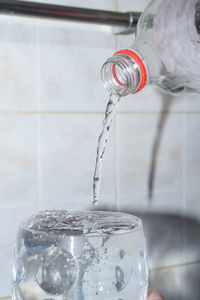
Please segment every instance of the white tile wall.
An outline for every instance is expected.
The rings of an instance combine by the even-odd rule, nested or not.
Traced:
[[[150,288],[158,290],[158,291],[164,295],[168,294],[170,300],[183,299],[182,297],[183,293],[183,284],[182,286],[183,280],[183,269],[181,266],[180,268],[166,269],[151,272],[150,275]],[[186,300],[185,297],[184,300]]]
[[[14,17],[0,16],[0,146],[0,225],[2,229],[0,233],[0,283],[0,297],[10,296],[10,279],[13,247],[17,228],[20,221],[39,209],[58,208],[71,210],[76,209],[91,209],[92,187],[92,178],[94,166],[97,139],[101,129],[104,110],[108,96],[100,81],[100,70],[103,62],[118,49],[129,46],[134,36],[113,36],[110,26],[102,26]],[[123,210],[141,215],[144,220],[149,248],[151,268],[168,268],[161,271],[152,272],[151,283],[165,293],[170,290],[172,282],[177,294],[182,287],[185,279],[194,270],[187,268],[184,274],[179,268],[173,270],[172,266],[199,261],[199,203],[200,190],[199,185],[200,160],[199,151],[200,100],[196,98],[188,100],[179,98],[175,99],[162,95],[152,87],[148,87],[138,95],[131,95],[121,100],[118,116],[114,122],[104,162],[100,209]],[[112,10],[127,11],[131,10],[142,11],[149,1],[115,0],[91,1],[43,0],[43,2]],[[148,196],[149,190],[149,175],[153,165],[154,169],[153,191],[151,201]],[[188,298],[174,298],[169,292],[168,299],[189,299],[198,300],[197,288],[194,295],[188,294]],[[198,266],[194,264],[195,274]]]
[[[0,195],[1,193],[0,204],[1,207],[10,207],[15,205],[32,204],[36,203],[37,199],[37,147],[38,140],[37,137],[37,117],[35,114],[13,113],[1,113],[0,116],[0,176]]]
[[[177,267],[169,269],[165,269],[154,271],[150,273],[150,287],[159,290],[164,295],[169,294],[167,299],[172,300],[180,299],[185,300],[191,299],[198,300],[200,295],[199,284],[200,264],[192,264],[190,265]]]
[[[0,111],[35,111],[37,108],[37,63],[36,40],[36,21],[24,18],[0,16],[0,60],[1,64],[0,81],[1,98],[0,105]]]
[[[169,212],[179,212],[182,206],[181,192],[182,176],[182,160],[183,138],[183,124],[182,115],[176,114],[164,114],[136,113],[134,114],[120,114],[119,119],[119,138],[118,142],[119,146],[119,208],[143,208],[148,207],[154,210]],[[150,190],[149,184],[150,178],[154,178],[153,195],[152,201],[148,199]],[[156,152],[156,158],[154,156]]]
[[[41,21],[39,29],[39,71],[40,93],[40,109],[43,111],[82,111],[89,112],[104,111],[105,104],[107,100],[107,93],[103,90],[100,78],[100,69],[106,58],[111,55],[116,44],[116,40],[115,36],[111,34],[111,28],[105,26],[101,27],[90,25],[81,25],[72,23],[56,22],[53,28],[51,22]],[[66,71],[68,75],[66,77]]]
[[[189,193],[193,191],[194,190],[199,189],[200,185],[200,153],[199,149],[200,139],[200,132],[199,128],[200,124],[200,114],[196,113],[198,114],[188,114],[186,117],[186,141],[187,139],[186,148],[186,163],[185,161],[187,171],[186,174],[186,187]]]
[[[93,175],[96,151],[97,138],[102,126],[103,114],[55,114],[47,115],[41,115],[41,130],[40,134],[41,144],[41,155],[40,159],[41,171],[41,182],[40,199],[41,203],[64,202],[73,210],[73,206],[80,209],[91,209],[92,197],[92,179]],[[111,133],[111,138],[108,143],[108,150],[105,154],[105,164],[104,164],[101,196],[104,201],[100,201],[100,205],[116,208],[115,202],[115,132],[113,129]]]

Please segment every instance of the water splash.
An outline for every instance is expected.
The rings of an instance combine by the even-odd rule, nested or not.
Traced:
[[[135,217],[120,213],[117,214],[109,212],[87,212],[70,212],[62,210],[52,210],[50,211],[46,210],[35,214],[29,218],[24,227],[31,231],[41,233],[40,242],[41,245],[43,237],[46,234],[50,236],[73,236],[91,236],[100,234],[105,235],[117,234],[126,232],[127,230],[131,230],[135,228],[138,221],[133,218]],[[52,247],[47,247],[42,257],[43,263],[47,257],[53,259],[58,256],[58,252],[56,242],[50,246]],[[34,246],[32,241],[29,237],[28,242],[32,248]]]
[[[120,100],[120,96],[113,95],[111,94],[106,108],[104,121],[103,122],[103,129],[99,138],[98,141],[97,153],[96,162],[93,180],[93,205],[97,205],[98,203],[100,186],[101,182],[102,174],[102,169],[103,159],[107,142],[109,134],[110,127],[114,116],[117,110],[118,104]]]

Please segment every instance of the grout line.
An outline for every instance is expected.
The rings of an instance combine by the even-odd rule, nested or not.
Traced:
[[[116,0],[116,10],[119,11],[120,11],[119,8],[119,0]]]
[[[37,145],[37,209],[39,209],[40,211],[41,205],[41,201],[40,197],[41,193],[41,121],[40,114],[37,114],[37,142],[38,140]],[[37,24],[37,95],[38,107],[38,111],[42,110],[41,109],[41,93],[40,74],[40,45],[39,41],[40,29],[40,21],[38,21]]]
[[[172,265],[164,267],[160,267],[152,269],[149,270],[149,272],[161,271],[165,270],[178,268],[181,267],[190,266],[198,264],[200,264],[200,261],[195,261],[193,262],[184,263],[182,264]]]
[[[0,115],[7,114],[34,114],[39,115],[58,114],[62,115],[63,114],[78,114],[82,115],[87,114],[94,114],[103,115],[106,113],[103,111],[0,111]],[[200,115],[200,110],[198,113],[197,111],[191,112],[170,112],[170,113],[166,111],[157,111],[153,112],[149,111],[120,111],[119,110],[118,115],[125,115],[123,114],[132,115],[140,114],[147,115],[158,115],[162,114],[177,115]]]
[[[186,114],[183,114],[182,118],[183,126],[182,134],[183,136],[182,155],[182,188],[181,186],[182,194],[182,222],[181,241],[181,253],[183,261],[184,261],[185,256],[186,242],[186,223],[185,219],[186,213],[186,141],[187,143],[186,138]],[[184,278],[185,269],[182,268],[180,271],[181,271],[181,276],[183,276]],[[185,106],[186,102],[184,100],[184,112],[185,110]],[[193,263],[189,263],[190,266]],[[183,294],[181,298],[182,300],[183,296]]]
[[[92,112],[88,111],[83,112],[77,111],[78,112],[74,111],[2,111],[1,113],[0,111],[0,115],[3,114],[36,114],[40,115],[55,114],[82,114],[80,115],[89,114],[93,114],[104,115],[105,113],[106,112],[90,111]]]
[[[38,132],[37,133],[38,137],[37,156],[37,169],[38,173],[37,192],[38,190],[37,194],[38,202],[37,202],[39,211],[41,208],[41,119],[39,115],[38,117],[37,124],[38,128]]]
[[[19,204],[15,202],[14,203],[6,204],[1,204],[0,208],[3,209],[10,209],[19,208]],[[33,207],[33,203],[31,201],[30,203],[27,201],[22,201],[24,202],[20,203],[20,207],[21,206],[28,208],[32,208]]]
[[[37,62],[37,108],[39,112],[41,110],[40,95],[40,42],[39,44],[40,37],[39,39],[40,33],[40,22],[38,19],[37,23],[36,40]]]
[[[116,52],[119,48],[119,42],[117,34],[115,37],[115,50]]]
[[[186,229],[185,227],[186,225],[184,217],[186,216],[186,182],[187,184],[186,177],[187,176],[186,169],[186,145],[187,141],[186,138],[187,130],[186,132],[187,121],[187,117],[185,113],[183,116],[183,142],[182,149],[183,147],[182,154],[182,216],[183,214],[182,223],[182,229],[183,227],[182,234],[182,256],[184,259],[184,253],[186,242]],[[185,109],[186,101],[185,103],[184,101],[184,111]]]
[[[115,51],[117,51],[119,47],[119,44],[118,35],[115,35]],[[116,0],[116,8],[117,12],[119,9],[119,5],[118,0]]]
[[[182,111],[173,111],[175,112],[171,111],[170,112],[166,111],[122,111],[120,112],[119,110],[119,114],[160,114],[158,115],[163,114],[174,115],[178,114],[176,115],[184,115],[193,114],[197,115],[195,114],[200,114],[200,110],[199,112],[197,111],[186,112]]]

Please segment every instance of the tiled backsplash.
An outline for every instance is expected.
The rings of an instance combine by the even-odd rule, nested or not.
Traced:
[[[113,36],[111,27],[15,17],[0,16],[0,89],[1,93],[0,108],[0,190],[1,194],[0,211],[0,281],[0,298],[10,296],[10,282],[12,263],[12,256],[17,227],[20,221],[40,209],[53,208],[73,210],[92,209],[92,180],[98,136],[100,132],[108,95],[102,86],[100,78],[100,70],[103,63],[117,49],[131,45],[133,36]],[[148,87],[138,95],[131,95],[121,100],[119,111],[113,123],[111,135],[105,156],[100,204],[99,209],[120,210],[130,212],[139,215],[143,218],[149,250],[150,276],[150,285],[162,291],[168,300],[199,300],[200,296],[199,284],[200,210],[200,133],[200,99],[175,99],[162,95],[152,87]],[[91,1],[43,0],[43,2],[112,10],[129,11],[142,11],[147,4],[148,0],[138,1],[127,0]]]

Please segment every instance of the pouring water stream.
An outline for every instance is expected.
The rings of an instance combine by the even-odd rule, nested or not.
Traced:
[[[97,205],[98,203],[100,187],[102,175],[102,167],[105,150],[109,134],[111,124],[114,116],[117,110],[118,104],[120,100],[121,96],[117,95],[110,94],[108,103],[106,108],[104,121],[103,122],[103,129],[100,136],[98,140],[97,152],[95,168],[93,180],[93,205]]]

